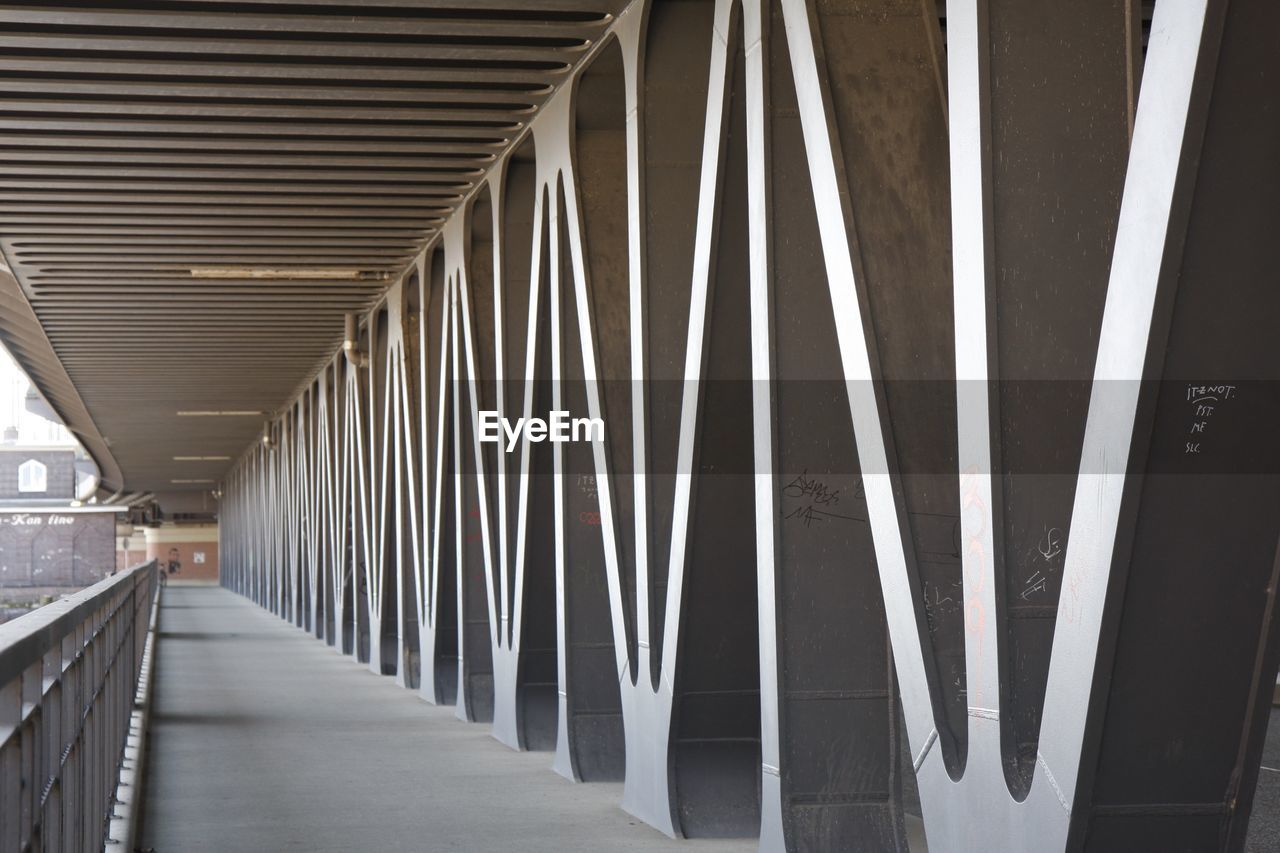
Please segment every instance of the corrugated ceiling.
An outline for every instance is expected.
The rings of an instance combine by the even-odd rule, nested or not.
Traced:
[[[262,428],[263,416],[184,417],[178,411],[273,412],[331,355],[341,339],[343,313],[367,309],[444,221],[609,25],[626,0],[290,2],[179,0],[91,4],[53,1],[0,7],[0,246],[15,277],[0,272],[0,297],[6,306],[0,333],[50,401],[98,459],[108,486],[151,491],[210,488],[199,480],[215,480]],[[199,268],[246,269],[226,279],[192,276]],[[351,271],[351,280],[319,280],[306,274],[319,269]],[[260,269],[290,270],[298,279],[249,278]]]

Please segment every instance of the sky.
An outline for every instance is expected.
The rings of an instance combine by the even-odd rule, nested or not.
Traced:
[[[16,427],[19,432],[18,444],[57,445],[77,445],[76,441],[62,425],[51,422],[26,410],[25,400],[30,384],[26,377],[14,362],[8,352],[0,344],[0,432],[10,427]]]

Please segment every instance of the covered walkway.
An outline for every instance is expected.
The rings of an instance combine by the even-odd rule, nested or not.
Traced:
[[[0,631],[0,853],[387,851],[758,850],[762,853],[922,853],[1032,853],[1280,853],[1280,726],[1267,741],[1280,662],[1280,308],[1275,234],[1280,234],[1280,2],[1273,0],[207,0],[0,2],[0,340],[36,388],[17,405],[61,419],[89,455],[63,467],[85,499],[58,509],[34,447],[13,458],[0,576],[36,583],[35,536],[51,564],[77,555],[52,543],[91,510],[121,517],[111,541],[146,545],[145,564],[104,552],[91,570],[125,569]],[[219,579],[223,589],[171,585],[153,628],[157,563]]]
[[[621,785],[571,783],[549,771],[550,753],[515,753],[489,737],[489,726],[459,722],[452,707],[432,706],[224,588],[172,586],[163,593],[142,846],[163,853],[200,853],[204,851],[557,851],[661,851],[678,849],[702,853],[755,850],[757,841],[672,841],[619,810]]]

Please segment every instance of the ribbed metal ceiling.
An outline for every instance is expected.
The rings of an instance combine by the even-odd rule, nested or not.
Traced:
[[[9,311],[0,331],[45,394],[96,455],[110,486],[141,490],[205,489],[260,431],[263,415],[179,417],[178,411],[273,412],[335,351],[346,311],[367,309],[458,205],[610,23],[627,0],[375,0],[371,2],[174,0],[90,4],[57,1],[0,6],[0,245],[21,289],[39,323]],[[318,270],[337,271],[347,279],[317,279]],[[40,377],[58,373],[51,352],[66,370],[55,382]]]

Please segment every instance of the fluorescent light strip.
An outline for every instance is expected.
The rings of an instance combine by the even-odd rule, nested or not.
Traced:
[[[260,411],[242,410],[184,410],[176,412],[177,416],[192,417],[236,416],[260,416],[264,413]]]
[[[171,484],[211,484],[216,481],[212,479],[187,479],[171,479]]]
[[[369,271],[351,268],[275,268],[253,267],[197,267],[190,270],[191,277],[198,279],[263,280],[331,280],[354,281],[388,281],[392,275],[386,271]]]
[[[227,456],[174,456],[173,461],[230,461],[231,457]]]

